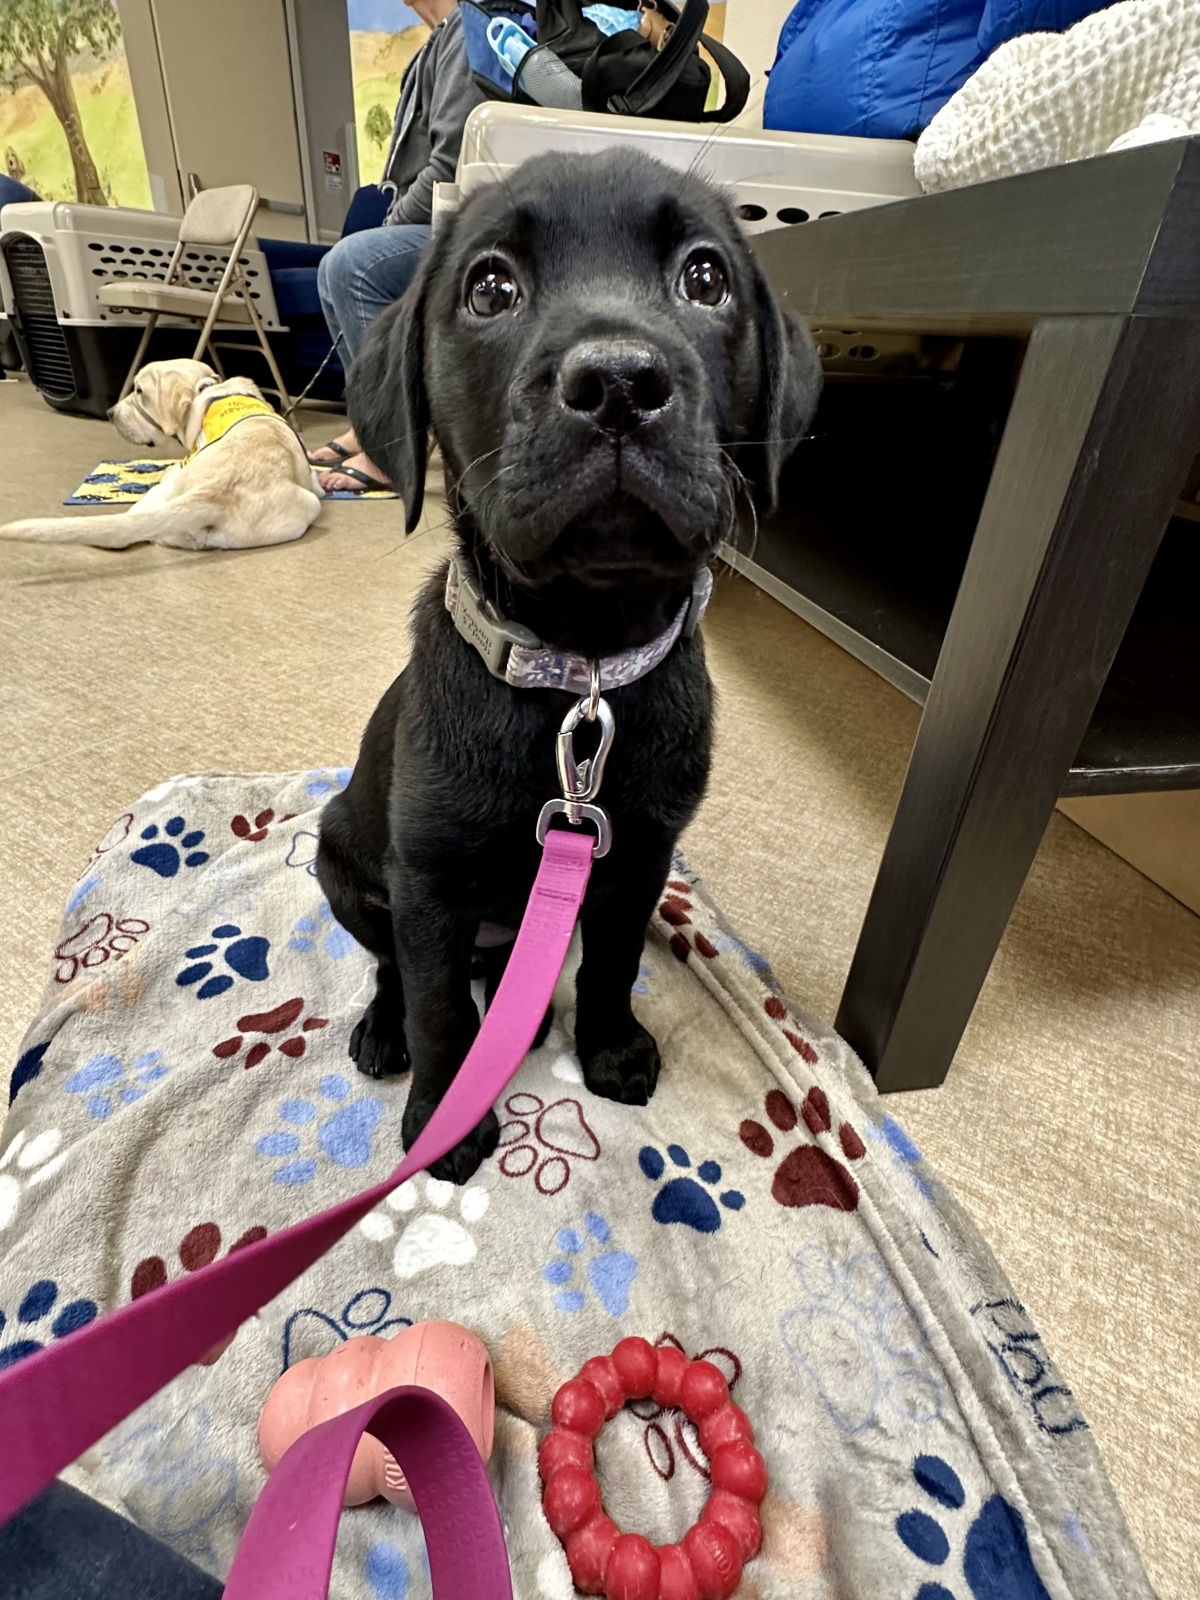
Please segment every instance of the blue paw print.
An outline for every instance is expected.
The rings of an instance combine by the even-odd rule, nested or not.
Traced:
[[[314,879],[317,875],[317,858],[319,835],[308,830],[297,830],[284,863],[289,867],[304,869]]]
[[[412,1317],[392,1314],[393,1302],[391,1294],[382,1287],[374,1286],[357,1291],[336,1316],[311,1306],[298,1308],[289,1315],[284,1325],[282,1341],[282,1370],[286,1371],[297,1361],[313,1354],[325,1354],[331,1347],[328,1338],[329,1332],[339,1341],[366,1334],[383,1336],[397,1329],[412,1326]],[[315,1324],[316,1338],[311,1337]]]
[[[410,1592],[410,1574],[407,1559],[398,1546],[388,1540],[378,1540],[369,1547],[365,1563],[365,1574],[375,1600],[406,1600]]]
[[[98,1314],[98,1306],[90,1299],[78,1299],[60,1307],[47,1326],[46,1321],[54,1311],[58,1298],[58,1284],[51,1279],[43,1279],[32,1284],[23,1297],[16,1312],[16,1323],[11,1332],[19,1336],[10,1342],[4,1342],[4,1334],[7,1324],[6,1314],[0,1309],[0,1372],[43,1348],[48,1339],[60,1339],[92,1322]]]
[[[102,882],[101,875],[94,873],[78,884],[68,899],[66,910],[70,912],[75,910],[94,890]]]
[[[833,1423],[845,1434],[855,1436],[880,1423],[888,1427],[887,1412],[907,1423],[924,1425],[937,1421],[945,1411],[943,1389],[924,1329],[900,1294],[882,1257],[874,1249],[862,1249],[841,1260],[823,1245],[811,1241],[796,1257],[796,1270],[804,1295],[802,1302],[782,1318],[782,1340],[794,1362],[814,1386]]]
[[[141,840],[149,841],[131,853],[131,861],[148,868],[164,879],[174,878],[182,865],[188,868],[198,868],[210,859],[206,852],[198,848],[206,837],[203,830],[186,831],[186,823],[182,816],[176,815],[168,820],[160,831],[158,824],[149,824],[140,834]]]
[[[340,1167],[361,1168],[369,1161],[374,1130],[384,1110],[383,1102],[367,1097],[349,1101],[326,1118],[317,1129],[316,1141],[320,1153]],[[290,1098],[279,1103],[278,1116],[287,1127],[264,1135],[256,1141],[255,1150],[259,1155],[273,1159],[288,1157],[273,1173],[273,1182],[289,1186],[308,1184],[316,1176],[319,1164],[318,1158],[297,1155],[303,1143],[302,1134],[289,1130],[309,1128],[317,1120],[318,1108],[310,1099]],[[335,1103],[346,1101],[350,1093],[349,1079],[332,1073],[320,1079],[319,1090],[324,1099]]]
[[[883,1141],[888,1147],[894,1160],[903,1170],[907,1170],[918,1190],[927,1201],[934,1202],[934,1192],[930,1183],[918,1169],[923,1157],[921,1150],[902,1127],[889,1115],[885,1114],[878,1124],[868,1121],[867,1132],[869,1138]]]
[[[239,1464],[234,1458],[217,1453],[228,1446],[207,1405],[196,1401],[181,1414],[178,1404],[158,1423],[145,1407],[105,1447],[106,1467],[126,1467],[120,1476],[126,1486],[126,1506],[131,1515],[135,1507],[140,1526],[194,1561],[214,1570],[222,1563],[215,1545],[230,1524],[227,1514],[239,1498]]]
[[[649,996],[651,991],[649,981],[652,975],[652,967],[644,961],[639,966],[638,977],[632,987],[632,993],[642,996]]]
[[[310,772],[307,776],[306,791],[310,796],[319,797],[341,792],[347,787],[353,772],[353,768],[345,767],[329,770],[318,770]]]
[[[544,1266],[542,1275],[545,1281],[558,1289],[552,1298],[555,1309],[573,1315],[585,1308],[588,1286],[610,1315],[620,1317],[628,1307],[630,1289],[639,1269],[637,1259],[627,1251],[603,1248],[611,1243],[611,1230],[607,1221],[595,1212],[588,1212],[584,1219],[584,1231],[565,1227],[556,1234],[554,1242],[563,1255]],[[585,1268],[576,1275],[576,1266],[582,1267],[582,1261],[576,1261],[589,1246],[593,1252]]]
[[[962,1573],[972,1600],[1051,1600],[1030,1556],[1023,1518],[1000,1494],[993,1494],[966,1528],[962,1554]],[[913,1463],[913,1479],[926,1496],[943,1509],[940,1518],[920,1509],[906,1510],[895,1519],[895,1531],[906,1548],[926,1566],[943,1567],[951,1555],[952,1545],[946,1527],[958,1535],[967,1495],[961,1481],[949,1463],[937,1455],[919,1455]],[[961,1600],[961,1596],[940,1582],[926,1581],[921,1584],[913,1600]]]
[[[218,953],[234,974],[252,982],[262,982],[269,977],[268,962],[269,940],[260,936],[243,936],[240,928],[233,924],[222,924],[212,930],[211,939],[223,943],[206,943],[189,948],[185,953],[190,964],[177,974],[175,982],[181,987],[200,986],[195,990],[197,998],[206,999],[223,993],[233,986],[234,978],[227,973],[212,975],[214,963],[208,958]]]
[[[652,1208],[652,1217],[661,1224],[681,1223],[704,1235],[716,1232],[722,1224],[721,1210],[705,1185],[712,1187],[720,1183],[723,1171],[717,1162],[708,1160],[695,1169],[699,1183],[692,1176],[673,1176],[657,1191]],[[639,1152],[639,1164],[644,1175],[656,1184],[663,1176],[667,1166],[663,1156],[656,1148],[646,1146]],[[745,1204],[744,1196],[738,1191],[730,1189],[718,1194],[720,1206],[732,1211],[739,1211]],[[674,1144],[667,1146],[667,1154],[676,1168],[691,1169],[691,1161],[687,1151],[681,1145]]]
[[[50,1040],[29,1049],[20,1056],[11,1074],[9,1086],[9,1104],[12,1104],[21,1088],[38,1077],[41,1072],[45,1055],[49,1047]]]
[[[301,916],[294,925],[293,934],[286,948],[301,953],[311,953],[319,947],[327,957],[335,961],[341,960],[355,948],[356,940],[335,920],[328,901],[323,900],[315,916]]]
[[[1011,1297],[973,1304],[971,1312],[1002,1372],[1014,1390],[1027,1404],[1039,1428],[1050,1435],[1061,1435],[1087,1429],[1087,1423],[1080,1414],[1071,1391],[1062,1383],[1038,1332],[1023,1305]]]
[[[63,1089],[67,1093],[87,1096],[85,1103],[89,1114],[97,1120],[106,1120],[120,1104],[130,1104],[143,1097],[151,1085],[167,1075],[169,1068],[162,1063],[161,1051],[153,1050],[139,1055],[127,1067],[119,1056],[109,1053],[96,1054],[64,1082]]]

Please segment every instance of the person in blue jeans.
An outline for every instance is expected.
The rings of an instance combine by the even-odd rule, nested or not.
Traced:
[[[381,186],[392,196],[383,226],[347,235],[322,258],[318,271],[318,289],[329,330],[347,371],[369,326],[410,285],[430,236],[434,183],[454,180],[466,117],[485,98],[471,75],[456,0],[411,0],[412,7],[434,31],[404,74]],[[326,491],[387,487],[382,474],[359,449],[352,429],[310,455],[314,465],[327,467],[320,480]]]

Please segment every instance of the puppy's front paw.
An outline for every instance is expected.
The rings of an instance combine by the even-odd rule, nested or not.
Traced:
[[[628,1105],[646,1105],[655,1091],[660,1069],[660,1058],[655,1041],[645,1028],[634,1022],[634,1032],[628,1042],[620,1045],[601,1047],[586,1055],[581,1052],[581,1062],[586,1086],[593,1094]]]
[[[429,1176],[459,1185],[466,1184],[498,1147],[500,1134],[498,1119],[494,1111],[489,1111],[477,1126],[455,1147],[428,1167]],[[421,1099],[411,1093],[402,1121],[402,1136],[405,1149],[410,1150],[436,1109],[437,1101]]]
[[[377,996],[370,1004],[350,1036],[348,1052],[360,1072],[375,1079],[406,1072],[411,1065],[403,1029],[403,1017],[397,1015],[394,1007],[383,1005]]]

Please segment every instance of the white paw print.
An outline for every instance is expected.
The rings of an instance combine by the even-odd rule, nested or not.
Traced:
[[[394,1221],[389,1211],[404,1215],[414,1212],[422,1202],[418,1188],[421,1178],[407,1180],[378,1207],[359,1222],[360,1231],[369,1239],[381,1242],[394,1238],[398,1225],[402,1228],[393,1253],[393,1269],[400,1280],[408,1280],[435,1266],[461,1267],[470,1263],[477,1255],[477,1242],[466,1226],[479,1222],[489,1207],[490,1195],[476,1184],[459,1191],[453,1183],[424,1177],[424,1204],[433,1210],[424,1210],[403,1225]],[[457,1193],[460,1221],[445,1213]]]
[[[59,1129],[49,1129],[27,1140],[24,1129],[17,1132],[0,1158],[0,1231],[6,1229],[15,1220],[23,1191],[51,1178],[66,1161],[67,1152],[59,1153],[63,1135]]]
[[[584,1080],[582,1072],[577,1059],[571,1052],[563,1051],[554,1061],[551,1066],[551,1073],[558,1080],[571,1084],[582,1084]]]
[[[137,804],[154,803],[164,799],[177,788],[192,788],[204,781],[203,775],[181,775],[165,780],[141,796]]]

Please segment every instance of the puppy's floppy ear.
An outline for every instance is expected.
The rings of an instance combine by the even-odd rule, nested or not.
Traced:
[[[425,380],[424,329],[426,296],[434,251],[429,251],[404,296],[385,310],[368,329],[346,385],[349,416],[361,449],[395,487],[404,502],[406,532],[411,533],[418,523],[423,503],[430,419]]]
[[[782,470],[813,418],[822,385],[822,370],[809,329],[780,307],[757,262],[753,264],[754,306],[760,355],[760,386],[757,412],[746,445],[739,452],[739,464],[754,487],[756,507],[762,515],[771,512],[776,502]]]

